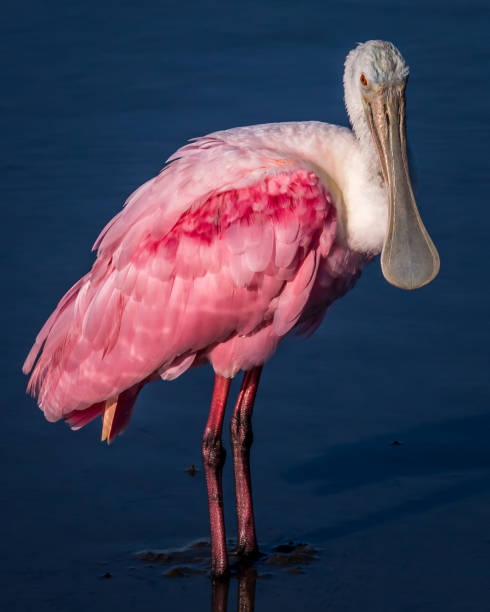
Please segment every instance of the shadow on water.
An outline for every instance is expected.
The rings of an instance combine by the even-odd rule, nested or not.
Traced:
[[[328,527],[313,530],[305,535],[309,538],[327,538],[331,540],[339,538],[383,524],[396,521],[402,518],[418,514],[422,514],[432,509],[465,499],[486,491],[490,490],[490,474],[484,477],[478,478],[452,486],[442,490],[433,491],[417,499],[406,501],[396,506],[380,510],[355,519],[343,521]]]
[[[423,476],[490,467],[490,415],[484,414],[438,422],[427,423],[412,429],[373,437],[350,444],[337,445],[330,447],[321,455],[311,459],[288,471],[286,479],[293,482],[319,482],[318,493],[322,495],[334,494],[362,486],[380,483],[393,478]]]
[[[333,446],[320,455],[297,466],[286,474],[286,479],[292,482],[312,483],[316,494],[323,497],[405,478],[426,479],[438,478],[438,486],[431,485],[431,490],[415,499],[406,500],[391,507],[386,507],[360,517],[343,520],[335,524],[306,533],[305,537],[314,541],[318,538],[335,539],[378,525],[390,522],[466,499],[490,489],[490,442],[488,433],[490,429],[490,415],[476,415],[476,416],[426,424],[409,430],[371,438],[351,444]],[[440,477],[450,477],[464,473],[464,479],[445,487],[439,486]]]

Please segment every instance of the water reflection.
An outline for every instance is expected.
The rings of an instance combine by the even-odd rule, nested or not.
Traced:
[[[254,610],[256,582],[258,578],[269,578],[290,575],[305,574],[309,565],[319,559],[319,552],[309,544],[289,541],[262,550],[258,558],[254,561],[238,556],[235,549],[229,549],[230,570],[226,577],[211,578],[211,612],[222,612],[227,610],[231,583],[236,580],[237,588],[237,610],[245,612]],[[135,554],[136,559],[146,568],[145,573],[149,570],[153,576],[162,576],[167,579],[191,579],[199,576],[209,576],[211,568],[210,556],[211,552],[209,541],[199,540],[190,543],[183,548],[159,550],[142,550]]]
[[[211,612],[226,612],[227,608],[228,597],[229,587],[229,576],[221,579],[213,579],[212,582],[211,610]]]
[[[257,573],[255,569],[251,567],[241,569],[237,576],[237,608],[238,612],[253,612],[255,605],[255,596]],[[223,578],[216,578],[212,580],[211,612],[226,612],[228,604],[228,596],[230,584],[230,575]]]

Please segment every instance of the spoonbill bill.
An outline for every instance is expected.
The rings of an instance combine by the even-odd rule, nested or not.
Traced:
[[[405,90],[409,69],[398,49],[387,41],[370,41],[359,45],[346,57],[344,77],[345,103],[353,130],[315,121],[259,125],[220,131],[193,140],[171,156],[161,173],[140,186],[128,199],[123,209],[104,227],[93,248],[98,251],[92,269],[65,294],[41,330],[25,362],[23,372],[32,372],[28,386],[49,421],[65,419],[74,430],[102,415],[102,440],[110,442],[127,427],[138,393],[147,382],[160,378],[170,381],[195,366],[210,362],[216,378],[210,410],[202,441],[202,455],[208,491],[213,575],[226,574],[228,565],[223,514],[222,475],[225,453],[221,440],[224,415],[232,377],[244,370],[242,386],[231,419],[231,442],[235,474],[238,527],[237,554],[252,558],[258,553],[253,511],[249,459],[252,438],[251,417],[262,368],[291,329],[311,334],[320,323],[329,305],[353,287],[365,264],[381,251],[381,268],[387,282],[404,289],[417,289],[432,281],[439,271],[439,255],[421,220],[411,185],[406,145]]]

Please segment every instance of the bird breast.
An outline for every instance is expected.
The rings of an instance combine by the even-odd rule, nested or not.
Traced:
[[[372,256],[381,252],[386,232],[388,216],[388,204],[387,195],[376,156],[362,148],[361,144],[350,129],[317,121],[303,122],[290,122],[243,127],[214,133],[209,136],[234,147],[239,146],[242,150],[270,152],[271,157],[284,159],[284,167],[278,166],[275,171],[280,172],[286,170],[286,162],[314,172],[331,195],[338,215],[337,236],[338,242],[358,253]],[[254,181],[251,174],[247,180]]]

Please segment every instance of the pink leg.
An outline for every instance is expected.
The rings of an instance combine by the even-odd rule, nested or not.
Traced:
[[[252,411],[262,369],[261,365],[245,372],[237,403],[231,419],[231,438],[234,466],[238,524],[237,553],[242,556],[255,557],[258,553],[258,548],[255,530],[251,485],[250,466],[249,459],[253,436],[251,423]]]
[[[226,453],[223,447],[221,439],[224,414],[231,381],[232,380],[216,374],[213,396],[209,415],[202,441],[201,449],[207,486],[210,518],[212,562],[212,573],[216,576],[220,576],[226,573],[228,568],[223,510],[222,477],[222,469],[225,461]]]

